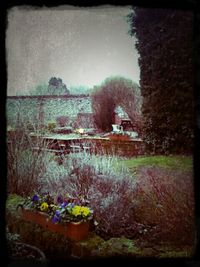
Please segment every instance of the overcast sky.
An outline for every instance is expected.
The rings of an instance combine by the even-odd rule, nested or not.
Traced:
[[[134,82],[139,83],[140,71],[138,65],[138,55],[134,45],[134,39],[127,34],[129,26],[124,17],[131,12],[131,7],[127,6],[118,7],[112,6],[107,6],[80,8],[65,6],[57,8],[39,8],[39,9],[15,7],[9,10],[8,17],[8,25],[6,33],[7,63],[8,74],[7,95],[24,94],[38,85],[44,83],[48,84],[49,79],[53,76],[61,78],[67,87],[82,85],[92,87],[101,83],[105,78],[115,75],[120,75],[133,80]]]

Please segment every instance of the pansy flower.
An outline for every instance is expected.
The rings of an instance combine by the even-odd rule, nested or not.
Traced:
[[[43,202],[40,207],[41,212],[42,211],[46,211],[47,210],[49,206],[47,202]]]
[[[38,202],[39,200],[39,199],[38,195],[34,195],[32,198],[33,203],[34,202]]]
[[[52,222],[55,223],[59,221],[59,218],[56,216],[55,216],[52,218]]]
[[[59,219],[61,212],[59,210],[56,210],[55,214],[57,218],[58,217]]]
[[[60,196],[57,197],[57,202],[60,203],[64,202],[63,201],[62,197]]]
[[[67,204],[67,202],[65,201],[61,204],[61,208],[65,208]]]

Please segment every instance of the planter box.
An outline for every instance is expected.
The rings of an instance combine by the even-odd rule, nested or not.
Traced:
[[[24,220],[38,224],[50,231],[64,235],[64,236],[72,241],[80,241],[86,239],[89,233],[89,226],[90,226],[89,222],[72,222],[64,224],[57,223],[53,223],[47,214],[41,212],[37,212],[23,209],[22,212],[22,216],[23,220]]]
[[[86,239],[88,235],[89,231],[89,222],[70,222],[72,223],[68,223],[65,227],[65,233],[64,235],[68,238],[73,241],[80,241]]]
[[[48,222],[48,217],[49,219],[48,215],[42,212],[37,212],[29,210],[23,209],[22,212],[22,218],[27,221],[33,222],[43,226],[46,227]]]

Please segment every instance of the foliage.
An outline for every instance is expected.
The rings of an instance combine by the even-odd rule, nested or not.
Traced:
[[[112,129],[112,125],[114,122],[114,110],[115,106],[114,102],[112,98],[106,97],[105,93],[106,92],[100,89],[93,94],[92,95],[92,108],[94,113],[93,118],[94,116],[94,121],[96,125],[100,130],[107,131],[111,131]]]
[[[51,77],[49,81],[48,88],[48,90],[49,94],[56,95],[63,95],[63,94],[65,95],[69,94],[69,91],[64,83],[63,83],[61,78]]]
[[[56,192],[62,195],[67,191],[73,198],[78,199],[82,196],[87,201],[94,212],[95,230],[99,235],[106,239],[123,236],[127,238],[136,238],[148,242],[169,242],[185,244],[193,242],[194,224],[194,204],[192,170],[192,159],[188,157],[172,156],[173,157],[164,156],[148,157],[138,158],[134,160],[126,160],[115,157],[89,155],[81,153],[68,155],[61,166],[54,164],[49,170],[44,179],[48,184],[44,185],[44,189],[50,192]],[[126,166],[131,170],[127,170]]]
[[[47,129],[51,132],[56,128],[56,122],[54,121],[49,121],[47,125]]]
[[[135,180],[124,166],[120,162],[118,158],[114,157],[89,155],[85,153],[75,154],[71,154],[67,157],[62,166],[53,166],[49,169],[48,174],[45,178],[46,184],[43,188],[51,193],[56,192],[59,194],[64,195],[66,191],[74,198],[80,199],[80,196],[86,201],[94,212],[94,218],[96,225],[96,231],[106,238],[110,236],[120,236],[121,234],[127,236],[134,235],[135,224],[132,220],[133,215],[132,211],[134,206],[133,196]],[[124,206],[128,210],[131,212],[124,214]],[[130,225],[128,229],[125,226]]]
[[[130,80],[131,79],[126,79],[122,77],[109,77],[99,86],[95,86],[91,94],[92,102],[92,107],[94,114],[94,119],[96,124],[101,130],[105,131],[112,130],[111,124],[114,123],[114,115],[115,115],[114,111],[116,107],[120,105],[128,115],[131,120],[137,127],[140,131],[141,125],[141,101],[140,89],[138,85]]]
[[[148,242],[170,242],[174,244],[195,244],[195,217],[194,210],[195,206],[194,199],[194,193],[192,172],[184,172],[181,170],[168,170],[155,167],[144,167],[140,169],[140,173],[138,176],[134,198],[137,202],[137,206],[135,210],[135,220],[141,222],[143,227],[144,232],[143,237],[145,237]]]
[[[46,213],[53,220],[51,221],[55,223],[78,222],[83,222],[88,221],[92,219],[93,212],[92,209],[85,205],[89,204],[82,197],[78,198],[73,198],[68,194],[66,193],[64,199],[60,194],[57,198],[55,193],[53,197],[48,193],[43,193],[41,194],[37,193],[30,197],[29,197],[25,200],[24,205],[25,208]]]
[[[15,233],[10,233],[8,227],[6,227],[6,239],[10,242],[14,242],[19,240],[20,235],[16,233],[14,234]]]
[[[25,199],[19,195],[15,194],[10,194],[7,196],[6,203],[6,210],[13,211],[15,212],[16,211],[18,206],[23,203]]]
[[[89,87],[80,85],[78,86],[70,86],[70,90],[71,94],[76,95],[80,95],[84,94],[86,95],[90,93],[91,89]]]
[[[46,172],[43,177],[43,181],[42,186],[43,190],[52,193],[56,190],[59,194],[64,195],[66,190],[71,195],[76,198],[81,195],[86,199],[88,199],[87,194],[88,191],[93,178],[96,175],[103,175],[108,177],[113,176],[120,177],[129,176],[131,175],[127,167],[115,156],[96,155],[92,154],[92,155],[82,152],[84,153],[70,153],[67,157],[63,157],[63,165],[58,165],[55,161],[50,161],[46,169]]]
[[[195,216],[194,212],[195,206],[194,200],[193,169],[193,160],[191,156],[149,156],[147,157],[142,157],[130,159],[124,161],[125,165],[130,169],[133,174],[137,175],[137,181],[134,196],[137,203],[135,217],[137,221],[141,222],[143,226],[142,228],[147,230],[144,236],[148,240],[156,243],[159,239],[163,242],[170,242],[184,244],[195,244]]]
[[[39,84],[41,85],[37,85],[35,89],[33,89],[30,91],[30,95],[47,95],[48,93],[48,85],[46,84]]]
[[[80,153],[68,155],[62,165],[58,165],[53,161],[48,161],[49,165],[44,176],[39,197],[48,191],[53,200],[49,202],[41,197],[40,205],[35,205],[36,208],[41,208],[41,203],[45,202],[49,205],[43,205],[43,213],[46,210],[54,221],[62,222],[72,220],[73,212],[78,221],[83,218],[78,218],[84,206],[92,209],[95,225],[94,228],[95,232],[105,239],[113,237],[122,237],[139,240],[144,243],[160,245],[159,244],[166,243],[184,245],[193,245],[195,241],[194,202],[192,171],[192,159],[188,157],[182,157],[178,156],[174,157],[162,156],[137,158],[137,159],[127,160],[127,165],[130,170],[137,170],[136,174],[132,174],[126,168],[124,159],[105,156],[98,156]],[[53,202],[56,206],[55,210],[51,213],[48,206]],[[70,195],[65,195],[67,191]],[[74,206],[79,206],[73,210]]]
[[[194,124],[195,118],[194,114],[193,61],[193,15],[191,11],[179,10],[157,9],[156,8],[148,9],[136,7],[129,16],[130,32],[136,39],[136,47],[139,53],[140,78],[141,92],[143,98],[142,113],[144,118],[143,125],[144,134],[143,138],[149,151],[155,153],[191,153],[193,148]]]
[[[57,116],[56,119],[56,121],[59,126],[59,127],[63,127],[66,126],[66,125],[70,120],[68,116]]]
[[[50,215],[54,210],[56,206],[55,206],[53,197],[48,193],[42,193],[40,194],[36,193],[31,197],[27,197],[24,202],[23,206],[27,209],[31,209],[31,210],[44,212]]]
[[[11,135],[8,135],[7,154],[7,184],[8,192],[14,194],[18,194],[22,196],[27,196],[35,190],[40,188],[41,181],[43,176],[46,171],[46,167],[48,163],[51,159],[51,155],[42,151],[39,153],[33,149],[36,147],[44,147],[44,145],[40,139],[36,138],[34,142],[29,133],[26,123],[22,120],[20,123],[21,127],[14,130],[16,131],[12,131]],[[37,130],[37,126],[33,124],[33,128]]]
[[[87,203],[81,196],[79,199],[75,199],[67,195],[67,199],[66,197],[63,201],[61,199],[60,203],[61,202],[56,211],[54,214],[52,221],[56,223],[57,222],[63,223],[68,222],[85,222],[91,220],[93,217],[93,211],[90,207],[86,206],[88,204]]]
[[[31,95],[68,95],[70,93],[65,84],[63,83],[61,78],[51,77],[49,80],[48,85],[44,83],[44,84],[37,85],[35,89],[30,92]]]

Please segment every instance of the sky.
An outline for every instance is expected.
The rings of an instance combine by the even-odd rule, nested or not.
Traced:
[[[86,86],[90,88],[96,85],[100,85],[107,77],[118,75],[128,78],[139,84],[140,74],[140,70],[138,64],[138,54],[135,48],[135,39],[128,34],[129,26],[124,17],[132,11],[130,6],[108,6],[87,7],[60,6],[56,8],[49,8],[43,7],[35,9],[31,6],[21,7],[12,7],[8,12],[8,25],[6,31],[7,84],[7,95],[27,94],[38,85],[43,84],[48,84],[50,77],[60,77],[69,90],[71,86]]]

